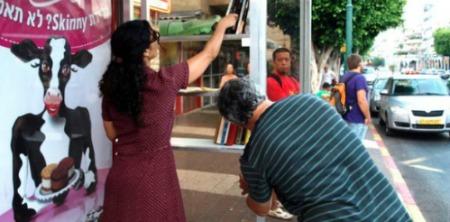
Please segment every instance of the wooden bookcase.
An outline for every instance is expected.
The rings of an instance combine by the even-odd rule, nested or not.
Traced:
[[[256,84],[261,93],[265,94],[266,85],[266,42],[267,0],[250,0],[250,5],[248,17],[249,22],[246,34],[227,34],[218,59],[213,64],[205,73],[204,76],[189,86],[196,87],[203,87],[216,88],[226,64],[227,56],[227,51],[238,49],[246,56],[246,63],[250,62],[250,77]],[[177,98],[175,110],[177,114],[177,118],[175,122],[172,141],[172,145],[179,148],[196,149],[224,152],[242,152],[243,145],[228,146],[218,145],[214,143],[214,137],[216,129],[220,121],[220,117],[217,110],[214,107],[215,100],[213,95],[209,94],[181,95]],[[188,58],[202,48],[211,35],[191,35],[189,36],[161,36],[161,57],[158,66],[163,66],[179,62]],[[135,6],[138,1],[132,0],[124,0],[123,9],[122,8],[124,21],[140,16],[142,18],[151,20],[155,18],[155,14],[144,9],[141,7],[148,7],[146,1],[141,1],[140,8]],[[207,132],[206,135],[201,136],[202,132]]]

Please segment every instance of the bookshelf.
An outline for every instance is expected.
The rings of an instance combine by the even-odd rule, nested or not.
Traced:
[[[215,144],[215,134],[220,122],[220,116],[217,111],[210,108],[215,102],[216,90],[205,90],[205,88],[218,88],[218,84],[226,64],[233,57],[240,61],[239,65],[235,65],[235,69],[243,70],[246,64],[250,61],[250,69],[254,74],[249,76],[257,85],[260,91],[265,94],[266,62],[266,42],[267,0],[248,0],[249,4],[245,3],[241,7],[249,6],[247,20],[250,24],[239,23],[238,27],[242,27],[244,34],[225,34],[224,43],[221,48],[221,52],[215,62],[210,66],[201,79],[190,85],[188,89],[179,92],[176,102],[175,110],[177,114],[172,134],[174,147],[189,149],[194,148],[213,150],[243,150],[243,145],[224,146]],[[173,14],[162,14],[149,9],[150,5],[148,1],[138,0],[126,0],[122,6],[123,16],[122,21],[139,18],[149,20],[157,27],[159,18],[163,21],[172,19],[177,21],[166,26],[160,25],[168,29],[161,29],[162,32],[171,34],[161,36],[160,40],[161,44],[159,62],[155,62],[155,68],[178,63],[196,54],[210,38],[212,34],[205,34],[204,29],[209,23],[214,22],[215,15],[223,15],[228,11],[237,9],[226,1],[222,3],[201,4],[195,1],[184,1],[180,0],[172,1],[172,8],[166,11]],[[190,19],[199,20],[197,24],[189,23]],[[239,13],[240,18],[245,18],[245,13]],[[240,56],[234,54],[239,50]],[[180,25],[180,21],[187,22]],[[169,30],[169,26],[174,29]]]
[[[172,134],[171,143],[174,148],[210,152],[225,152],[240,153],[244,150],[244,145],[236,145],[230,146],[218,145],[214,143],[214,136],[216,128],[220,122],[220,115],[210,106],[205,106],[204,98],[209,98],[212,105],[213,101],[211,94],[206,92],[196,92],[188,90],[180,93],[185,93],[184,97],[195,97],[200,98],[203,107],[193,110],[183,115],[177,116]],[[248,17],[250,22],[248,26],[250,34],[232,35],[226,35],[224,39],[225,43],[238,41],[242,47],[249,47],[249,56],[250,68],[253,74],[250,74],[250,79],[256,83],[261,93],[265,95],[266,85],[266,44],[267,0],[249,0],[250,4],[248,13]],[[167,61],[173,64],[178,62],[186,58],[185,48],[182,46],[194,44],[203,44],[211,37],[208,35],[202,35],[198,36],[167,36],[161,37],[161,43],[169,45],[172,51],[181,52],[182,56],[170,59],[164,58],[160,60],[162,62]],[[142,6],[140,16],[145,19],[151,18],[154,14],[148,12],[147,7],[147,2],[142,4],[143,0],[125,0],[124,9],[124,18],[132,18],[136,11],[139,12],[131,3],[136,2],[140,2]],[[207,87],[216,88],[214,84],[217,78],[220,79],[220,72],[215,71],[210,67],[208,71],[209,75],[198,82],[196,87],[202,86],[207,81]],[[257,216],[256,222],[264,222],[265,218]],[[184,102],[177,98],[177,105]],[[185,3],[194,1],[182,1]],[[163,66],[168,64],[157,64]],[[227,46],[223,45],[222,50]],[[206,132],[207,136],[203,135]],[[182,8],[186,10],[191,9]]]
[[[234,146],[221,145],[214,143],[214,141],[210,139],[192,138],[188,138],[172,137],[171,139],[171,143],[174,148],[191,150],[200,151],[224,152],[227,153],[242,153],[244,148],[244,145],[232,145]]]
[[[173,43],[192,42],[205,42],[209,40],[211,36],[212,35],[194,35],[190,36],[161,36],[160,41],[162,43],[170,43],[175,42]],[[236,35],[232,34],[226,34],[224,38],[224,41],[234,41],[238,40],[242,41],[246,41],[246,39],[250,38],[250,35],[246,34],[240,34]]]
[[[217,129],[220,124],[221,118],[214,104],[214,97],[216,92],[207,92],[201,90],[202,86],[206,86],[212,88],[217,88],[215,82],[220,79],[221,72],[211,66],[200,83],[196,85],[191,85],[192,88],[179,92],[185,97],[200,98],[202,106],[181,114],[177,116],[172,133],[172,138],[171,142],[173,147],[179,149],[219,152],[242,152],[244,145],[221,145],[216,143],[217,133]],[[242,34],[226,34],[222,48],[222,53],[227,50],[234,50],[239,47],[248,49],[248,59],[252,72],[249,78],[254,81],[262,94],[265,94],[266,84],[266,65],[267,41],[266,36],[267,6],[266,1],[256,0],[250,0],[248,33]],[[203,45],[210,37],[210,35],[191,35],[187,36],[162,36],[160,40],[163,46],[166,45],[176,44],[179,52],[183,53],[187,50],[186,46],[199,45]],[[186,54],[184,54],[181,59],[186,59]],[[204,103],[206,99],[210,103]],[[225,65],[226,64],[222,64],[222,69]]]

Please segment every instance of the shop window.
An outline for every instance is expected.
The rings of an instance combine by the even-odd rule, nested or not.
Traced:
[[[201,145],[210,148],[243,148],[243,145],[222,146],[216,144],[221,118],[216,107],[215,93],[219,87],[220,80],[228,63],[232,64],[238,76],[248,75],[247,67],[250,62],[253,70],[249,77],[255,81],[261,92],[265,94],[267,73],[271,73],[272,61],[272,52],[279,47],[284,47],[292,50],[292,73],[298,76],[298,32],[291,29],[298,29],[298,24],[288,28],[272,22],[267,22],[267,5],[254,4],[250,6],[250,15],[241,34],[227,34],[218,57],[212,63],[201,78],[189,85],[188,89],[181,91],[177,99],[175,110],[177,115],[172,134],[174,146],[190,146],[197,147]],[[159,62],[155,66],[165,66],[177,63],[191,57],[202,49],[212,33],[211,27],[228,11],[229,1],[208,1],[196,0],[192,1],[174,0],[171,4],[171,13],[161,13],[150,10],[149,16],[153,24],[157,25],[161,33],[161,46]],[[136,17],[141,13],[139,1],[134,1],[135,5],[133,9]],[[264,1],[260,3],[268,3]]]

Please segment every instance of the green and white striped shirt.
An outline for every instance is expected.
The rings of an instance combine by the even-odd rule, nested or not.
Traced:
[[[393,221],[412,221],[391,185],[375,165],[361,142],[337,113],[326,102],[311,95],[298,95],[279,101],[268,108],[259,119],[253,131],[250,139],[241,158],[241,171],[249,186],[249,194],[256,202],[265,202],[269,200],[273,188],[279,199],[288,211],[298,216],[299,221],[378,221],[382,222]]]

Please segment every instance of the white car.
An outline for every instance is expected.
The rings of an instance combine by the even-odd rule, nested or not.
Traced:
[[[380,92],[384,89],[386,84],[388,80],[388,76],[381,76],[377,78],[376,78],[373,84],[373,86],[371,90],[370,89],[369,97],[370,111],[373,113],[378,113],[380,105],[380,101],[381,97]]]
[[[425,132],[450,132],[450,99],[449,90],[445,85],[439,76],[433,75],[396,75],[389,78],[384,88],[381,92],[380,108],[379,113],[380,119],[380,123],[385,126],[385,134],[392,135],[393,129],[398,130]]]
[[[368,87],[372,87],[374,81],[377,77],[377,74],[374,68],[370,66],[365,66],[362,72],[362,73],[365,78],[367,83],[370,86]]]

